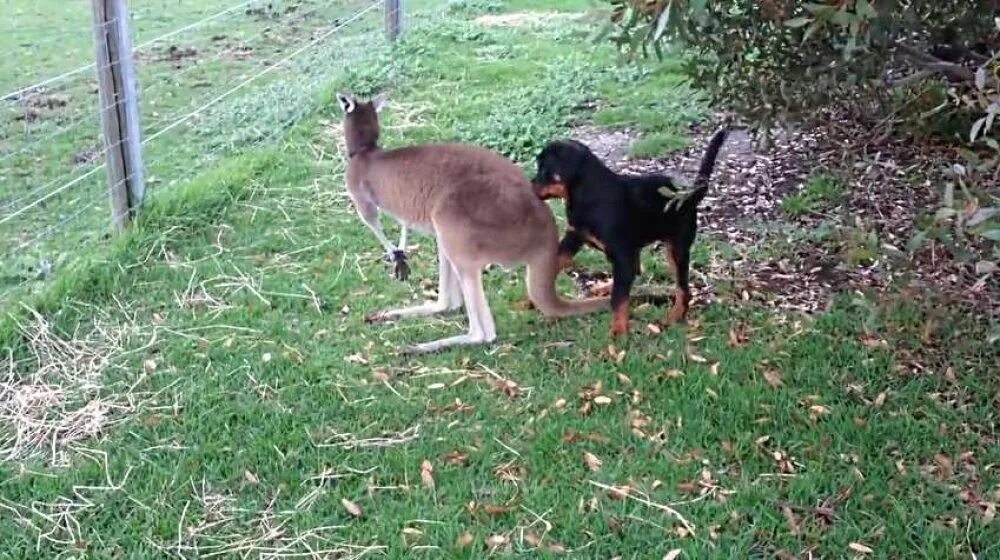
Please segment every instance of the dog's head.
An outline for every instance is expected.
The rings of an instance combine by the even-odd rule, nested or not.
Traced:
[[[534,191],[536,195],[543,200],[554,198],[568,199],[570,189],[575,185],[582,166],[588,157],[592,157],[592,153],[587,146],[579,142],[571,140],[562,140],[549,143],[539,154],[536,159],[537,165],[536,175],[532,181]]]
[[[374,147],[378,141],[380,134],[379,114],[387,104],[388,98],[387,94],[382,93],[368,101],[360,101],[354,95],[346,93],[338,93],[337,99],[344,113],[344,133],[349,153],[353,154],[363,149]]]

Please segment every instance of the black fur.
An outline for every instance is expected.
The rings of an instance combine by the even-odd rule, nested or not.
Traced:
[[[713,171],[718,154],[728,134],[728,128],[723,128],[714,135],[709,144],[692,190],[680,193],[669,177],[662,175],[631,176],[614,173],[584,144],[573,140],[551,142],[537,157],[538,171],[533,183],[537,194],[543,198],[552,197],[551,185],[560,185],[565,196],[569,227],[559,246],[560,260],[568,263],[584,244],[589,244],[605,252],[613,269],[612,308],[623,314],[627,326],[627,306],[632,285],[639,270],[639,256],[642,248],[659,240],[666,244],[675,268],[678,291],[675,297],[675,308],[671,315],[676,321],[684,318],[690,296],[688,281],[690,249],[696,237],[698,205],[708,191],[708,181]],[[665,187],[678,195],[670,198],[659,191]],[[623,334],[619,324],[617,334]]]

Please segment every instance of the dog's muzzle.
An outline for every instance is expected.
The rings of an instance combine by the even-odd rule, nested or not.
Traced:
[[[533,190],[537,197],[542,200],[546,200],[554,198],[565,199],[567,198],[567,190],[565,184],[561,182],[541,183],[536,181],[532,181]]]

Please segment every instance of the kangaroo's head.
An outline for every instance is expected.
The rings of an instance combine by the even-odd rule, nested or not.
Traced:
[[[378,143],[380,133],[379,114],[386,105],[388,100],[386,93],[381,93],[369,101],[360,101],[354,95],[346,93],[338,93],[337,98],[344,113],[344,133],[349,157],[353,157],[356,153],[376,148]]]

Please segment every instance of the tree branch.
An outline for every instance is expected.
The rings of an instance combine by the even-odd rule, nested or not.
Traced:
[[[975,73],[970,69],[964,66],[942,60],[932,55],[927,52],[899,42],[893,42],[896,49],[905,56],[913,65],[922,70],[945,75],[954,80],[964,82],[975,82]]]

